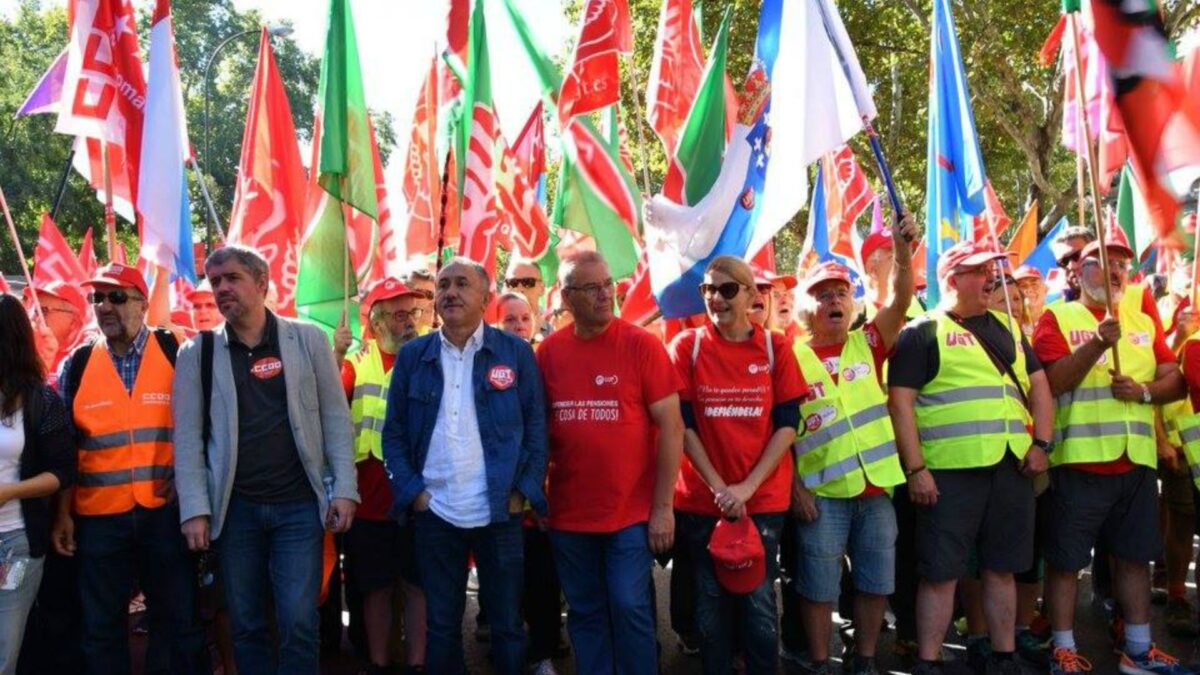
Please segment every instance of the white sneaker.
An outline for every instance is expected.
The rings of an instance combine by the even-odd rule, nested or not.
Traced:
[[[550,659],[543,659],[535,664],[531,672],[532,675],[559,675],[553,663]]]

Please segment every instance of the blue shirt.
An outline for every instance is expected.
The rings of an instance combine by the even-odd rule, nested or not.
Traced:
[[[110,357],[127,392],[131,393],[135,383],[144,352],[145,346],[150,334],[149,328],[143,325],[124,355],[117,355],[109,349]],[[73,401],[73,392],[66,391],[66,380],[73,360],[78,350],[63,360],[58,371],[57,384],[58,391],[63,400],[69,413],[72,409]],[[93,349],[100,347],[108,348],[106,340],[100,339],[93,343]]]

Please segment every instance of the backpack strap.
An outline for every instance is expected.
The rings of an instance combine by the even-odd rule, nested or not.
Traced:
[[[213,384],[213,365],[214,335],[212,331],[207,330],[200,333],[201,361],[201,375],[203,410],[202,427],[202,441],[206,452],[208,442],[211,436],[211,399]]]
[[[764,333],[769,367],[768,372],[773,374],[775,359],[773,341],[773,336],[771,331],[764,328]]]
[[[65,391],[67,395],[66,400],[74,401],[80,386],[83,375],[94,347],[94,342],[88,342],[77,349],[70,358],[70,367],[66,374]]]
[[[152,332],[154,337],[157,342],[159,347],[166,357],[170,364],[174,367],[176,360],[179,345],[178,340],[171,331],[163,328],[155,328]]]

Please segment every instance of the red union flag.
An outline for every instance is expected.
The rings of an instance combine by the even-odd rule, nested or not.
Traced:
[[[505,223],[500,214],[493,187],[497,144],[499,140],[498,122],[490,105],[479,102],[474,107],[473,122],[464,179],[460,224],[459,254],[480,263],[491,273],[495,271],[496,247],[506,240]]]
[[[563,82],[559,97],[560,123],[564,126],[571,117],[597,110],[619,100],[619,54],[632,52],[632,33],[627,0],[588,0],[583,15],[579,38],[575,50],[571,68]]]
[[[56,281],[78,286],[88,278],[78,258],[48,214],[43,214],[39,236],[35,250],[35,260],[32,278],[35,286],[43,286]]]
[[[279,311],[286,316],[295,316],[294,295],[298,263],[297,247],[304,223],[305,181],[291,110],[265,29],[262,31],[258,59],[245,126],[237,183],[227,240],[231,243],[239,243],[259,250],[268,261],[271,277],[277,289]]]
[[[703,75],[704,57],[691,0],[664,0],[659,18],[658,33],[646,96],[649,123],[663,143],[668,158],[674,156],[679,133],[685,122]]]
[[[500,243],[507,249],[527,258],[538,259],[549,249],[550,237],[548,219],[537,197],[536,175],[529,170],[537,163],[543,141],[539,138],[542,132],[541,104],[534,109],[518,139],[514,151],[506,147],[502,138],[498,139],[500,146],[499,159],[494,176],[497,206],[506,225],[506,235]]]
[[[409,143],[405,157],[406,167],[403,179],[402,188],[407,207],[405,234],[405,249],[408,257],[429,255],[434,253],[437,247],[440,205],[441,179],[436,145],[438,118],[438,85],[440,56],[434,54],[414,112]]]
[[[855,158],[852,150],[848,145],[844,145],[829,155],[830,162],[835,169],[826,179],[826,203],[827,215],[830,226],[829,245],[830,251],[843,255],[852,260],[856,259],[856,248],[852,239],[855,221],[872,201],[873,193],[865,176]]]
[[[75,167],[98,190],[102,188],[101,143],[108,143],[109,161],[115,208],[128,220],[134,219],[146,89],[135,26],[134,12],[129,0],[79,0],[72,4],[73,18],[56,132],[77,136]]]

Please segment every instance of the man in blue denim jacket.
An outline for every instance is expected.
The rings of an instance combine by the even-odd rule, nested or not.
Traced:
[[[523,578],[522,514],[526,500],[542,516],[547,512],[543,487],[547,456],[546,420],[541,379],[530,344],[483,324],[491,283],[485,268],[466,258],[454,258],[438,275],[434,304],[444,323],[440,330],[407,343],[397,356],[387,396],[387,412],[383,432],[383,455],[395,497],[394,513],[403,523],[410,515],[415,531],[418,573],[427,601],[428,642],[426,664],[429,672],[453,675],[465,672],[461,630],[465,601],[468,556],[473,552],[480,580],[481,603],[488,609],[496,671],[516,675],[524,671],[525,637],[519,612]]]

